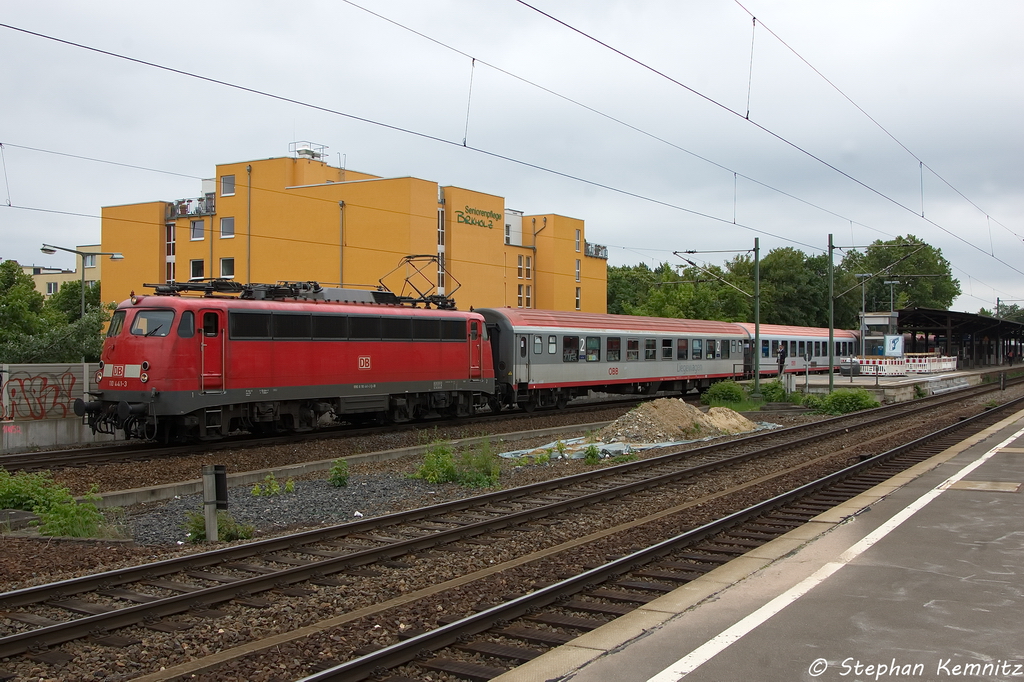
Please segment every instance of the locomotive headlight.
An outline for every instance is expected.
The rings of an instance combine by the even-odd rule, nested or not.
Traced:
[[[102,370],[98,370],[95,372],[94,379],[96,384],[98,385],[101,381],[103,377],[103,373]]]
[[[143,361],[141,364],[141,368],[143,371],[147,371],[150,369],[150,365],[147,361]]]
[[[102,370],[105,365],[104,361],[100,360],[98,364],[98,367]]]
[[[143,384],[144,383],[148,382],[148,378],[149,378],[147,373],[144,372],[140,374],[140,380]]]

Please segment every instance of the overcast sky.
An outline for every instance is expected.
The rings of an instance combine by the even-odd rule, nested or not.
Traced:
[[[0,41],[0,131],[4,176],[0,191],[0,258],[74,269],[72,254],[41,255],[41,242],[72,246],[99,242],[101,206],[199,196],[201,178],[213,176],[215,164],[281,156],[299,139],[326,145],[330,163],[385,177],[410,175],[506,197],[506,207],[530,213],[557,213],[586,220],[588,240],[609,246],[609,264],[680,262],[673,250],[749,250],[758,236],[763,254],[782,245],[822,254],[830,232],[839,246],[855,246],[910,233],[941,249],[963,287],[954,309],[972,312],[1024,297],[1024,137],[1020,131],[1024,103],[1024,4],[1018,0],[741,0],[530,0],[531,7],[514,0],[366,0],[194,2],[0,0],[0,24]],[[248,91],[145,65],[139,60],[240,86]],[[731,254],[708,253],[696,257],[720,265]],[[69,41],[131,59],[83,49]]]

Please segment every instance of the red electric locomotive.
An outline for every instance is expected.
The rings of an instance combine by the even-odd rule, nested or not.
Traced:
[[[390,419],[398,423],[431,414],[470,415],[479,406],[490,404],[496,409],[494,371],[483,316],[472,312],[410,307],[391,292],[325,288],[313,282],[254,285],[216,282],[155,285],[156,295],[134,296],[117,307],[110,324],[101,357],[98,387],[89,401],[76,401],[76,413],[87,418],[92,430],[109,433],[121,428],[126,436],[161,441],[219,438],[238,431],[271,432],[281,429],[304,430],[341,422]],[[181,296],[186,291],[202,291],[204,297]]]

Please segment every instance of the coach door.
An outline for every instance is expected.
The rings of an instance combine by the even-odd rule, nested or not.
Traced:
[[[478,320],[469,320],[469,341],[470,345],[469,362],[469,373],[470,379],[478,379],[482,378],[482,343],[481,322]]]
[[[202,310],[200,314],[201,326],[200,365],[201,372],[200,385],[202,392],[224,392],[225,340],[226,332],[223,312],[218,310]]]

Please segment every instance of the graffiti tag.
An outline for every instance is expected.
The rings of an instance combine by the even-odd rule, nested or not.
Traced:
[[[59,373],[46,373],[34,375],[23,375],[17,372],[10,376],[4,387],[6,394],[6,410],[7,414],[3,415],[4,420],[36,420],[64,418],[73,413],[74,389],[78,380],[70,370]]]

